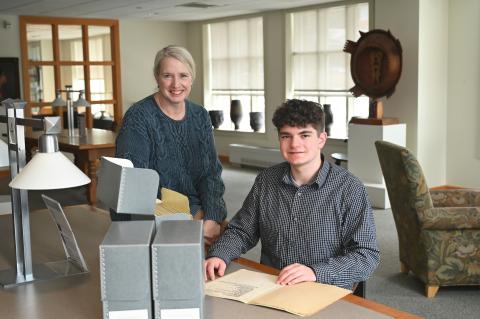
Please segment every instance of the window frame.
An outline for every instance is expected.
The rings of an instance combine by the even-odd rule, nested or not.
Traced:
[[[245,130],[239,130],[220,128],[215,131],[224,133],[225,132],[243,134],[265,134],[267,125],[266,116],[266,103],[265,76],[265,48],[264,15],[260,14],[261,15],[254,15],[238,16],[205,21],[202,26],[203,60],[203,99],[204,105],[207,110],[214,110],[211,106],[215,95],[229,96],[230,102],[238,96],[249,96],[251,102],[257,96],[262,96],[264,101],[263,110],[262,109],[264,123],[260,131],[255,132],[253,129]],[[262,48],[263,82],[263,89],[213,89],[211,79],[213,78],[211,60],[211,33],[210,28],[211,24],[251,19],[253,18],[260,18],[262,22]],[[230,119],[224,111],[224,123]],[[250,111],[243,114],[243,119],[247,118]],[[253,111],[251,104],[251,111]]]
[[[61,85],[61,66],[82,66],[84,71],[85,97],[92,104],[112,104],[114,111],[113,115],[115,123],[120,123],[123,115],[121,84],[120,49],[119,38],[119,20],[105,19],[69,18],[57,17],[31,16],[19,16],[22,73],[23,97],[27,104],[25,110],[25,116],[32,116],[31,107],[41,107],[47,113],[53,113],[53,110],[49,110],[52,101],[46,102],[34,102],[30,100],[30,84],[29,69],[33,66],[53,66],[54,70],[55,90],[64,89]],[[53,59],[50,61],[35,61],[29,60],[28,53],[27,28],[27,24],[39,24],[50,25],[52,28],[52,39]],[[59,33],[58,30],[59,25],[80,25],[82,30],[83,61],[66,61],[60,59]],[[88,26],[97,26],[110,27],[111,60],[105,61],[89,61],[89,45]],[[90,76],[90,66],[112,66],[112,87],[113,99],[91,101]],[[86,108],[86,124],[88,128],[93,128],[93,117],[90,108]]]
[[[295,8],[287,11],[285,15],[285,91],[287,99],[296,98],[294,97],[303,95],[302,94],[301,90],[294,91],[293,66],[293,15],[296,13],[309,11],[313,11],[341,6],[346,6],[364,3],[368,4],[368,12],[369,16],[368,27],[371,31],[374,26],[373,16],[374,18],[374,5],[373,0],[355,0],[353,1],[339,1],[312,6]],[[348,121],[353,111],[353,104],[350,100],[354,97],[349,92],[350,87],[343,90],[328,89],[308,90],[304,90],[307,94],[305,95],[315,96],[319,101],[328,97],[334,94],[345,95],[346,99],[345,107],[346,115],[345,123],[346,127],[346,137],[329,137],[329,139],[338,140],[343,140],[348,139]],[[346,59],[351,59],[346,53]],[[349,63],[347,71],[350,72]]]

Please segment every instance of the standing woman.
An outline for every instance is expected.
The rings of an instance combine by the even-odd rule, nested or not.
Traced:
[[[195,74],[195,64],[191,55],[185,48],[178,46],[167,46],[156,54],[153,71],[158,87],[157,92],[137,102],[129,108],[124,117],[116,142],[116,157],[127,158],[133,162],[134,167],[148,168],[156,170],[160,176],[159,195],[161,186],[188,195],[191,213],[195,219],[203,219],[205,243],[210,245],[220,235],[221,223],[226,219],[226,207],[223,199],[224,184],[221,178],[222,169],[215,148],[211,122],[208,113],[203,107],[188,100]],[[118,220],[119,215],[112,213],[112,220]]]

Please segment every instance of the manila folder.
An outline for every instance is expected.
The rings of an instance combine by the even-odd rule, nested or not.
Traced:
[[[349,290],[330,285],[322,284],[314,282],[305,282],[289,286],[284,286],[276,284],[277,276],[242,269],[210,282],[206,283],[206,294],[210,296],[236,300],[249,304],[264,306],[286,311],[301,316],[309,316],[317,312],[352,292]]]

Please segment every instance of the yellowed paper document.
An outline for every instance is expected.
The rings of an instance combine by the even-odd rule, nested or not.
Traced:
[[[191,217],[190,213],[189,202],[188,197],[182,194],[164,187],[162,187],[161,192],[161,196],[162,200],[157,200],[155,211],[155,216],[161,216],[171,214],[182,213],[187,214]]]
[[[242,269],[207,283],[205,289],[206,294],[211,296],[241,301],[245,303],[264,306],[282,310],[301,316],[309,316],[317,312],[352,292],[349,290],[330,285],[321,284],[313,282],[306,282],[289,286],[282,286],[275,283],[277,276]]]

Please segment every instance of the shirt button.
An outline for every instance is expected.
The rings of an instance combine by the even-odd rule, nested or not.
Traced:
[[[298,191],[297,196],[301,196],[302,194],[303,193],[299,192]]]
[[[294,217],[294,221],[296,222],[297,221],[297,217]]]

